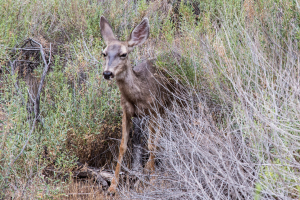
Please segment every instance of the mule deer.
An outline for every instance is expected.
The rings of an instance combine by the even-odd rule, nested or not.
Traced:
[[[135,27],[127,41],[121,41],[117,40],[113,33],[112,29],[107,20],[102,15],[100,22],[101,34],[107,46],[102,53],[105,58],[105,65],[103,75],[105,79],[109,80],[115,78],[121,94],[121,104],[123,112],[122,119],[122,137],[117,165],[115,171],[115,176],[108,191],[111,193],[115,193],[118,182],[122,159],[127,148],[131,118],[149,114],[156,115],[157,109],[161,114],[163,111],[163,107],[168,105],[170,101],[169,89],[161,78],[157,75],[153,60],[148,60],[132,68],[128,59],[128,55],[133,49],[133,47],[143,44],[147,39],[149,35],[149,22],[147,18],[145,18]],[[154,133],[155,119],[150,121],[149,126],[149,131],[148,148],[150,152],[150,156],[145,168],[154,173],[155,166],[153,149],[155,149],[154,140]],[[156,103],[158,99],[160,103]]]

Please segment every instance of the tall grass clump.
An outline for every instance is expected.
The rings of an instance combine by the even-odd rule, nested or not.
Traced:
[[[143,177],[139,178],[149,187],[134,190],[129,193],[123,189],[123,194],[129,198],[152,199],[256,199],[299,199],[299,173],[299,108],[299,43],[299,7],[296,2],[292,3],[284,2],[260,2],[246,1],[240,6],[234,1],[221,5],[214,13],[217,18],[211,17],[209,26],[201,22],[193,24],[193,28],[189,28],[189,19],[182,15],[179,40],[185,44],[179,45],[173,42],[170,47],[189,57],[193,62],[189,66],[199,77],[197,84],[190,84],[184,93],[187,98],[184,108],[174,103],[174,110],[168,110],[167,116],[162,116],[157,122],[161,135],[157,135],[157,147],[158,167],[154,181],[149,182]],[[186,65],[180,68],[184,79],[186,78]],[[207,30],[207,34],[199,34],[198,29]],[[206,21],[204,13],[201,21]],[[186,5],[181,4],[183,10]]]

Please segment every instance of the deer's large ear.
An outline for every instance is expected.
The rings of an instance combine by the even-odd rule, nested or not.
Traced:
[[[116,39],[113,32],[111,27],[107,20],[104,16],[101,16],[100,23],[100,28],[101,34],[103,38],[105,43],[107,44],[111,41]]]
[[[128,46],[131,47],[132,47],[143,44],[147,39],[149,36],[149,31],[150,27],[149,26],[149,22],[148,18],[144,18],[140,24],[136,26],[132,32],[128,41]]]

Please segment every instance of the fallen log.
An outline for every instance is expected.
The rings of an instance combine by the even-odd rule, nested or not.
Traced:
[[[113,173],[107,171],[101,170],[103,169],[87,166],[85,163],[85,165],[79,162],[78,161],[78,165],[77,169],[73,170],[73,177],[78,178],[94,178],[94,180],[95,180],[104,187],[104,188],[109,186],[109,184],[112,180],[114,176]]]

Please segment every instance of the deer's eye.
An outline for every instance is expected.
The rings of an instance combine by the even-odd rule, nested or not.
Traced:
[[[105,58],[107,55],[108,54],[102,53],[102,54]]]
[[[125,58],[127,55],[127,53],[122,54],[120,56],[121,58]]]

